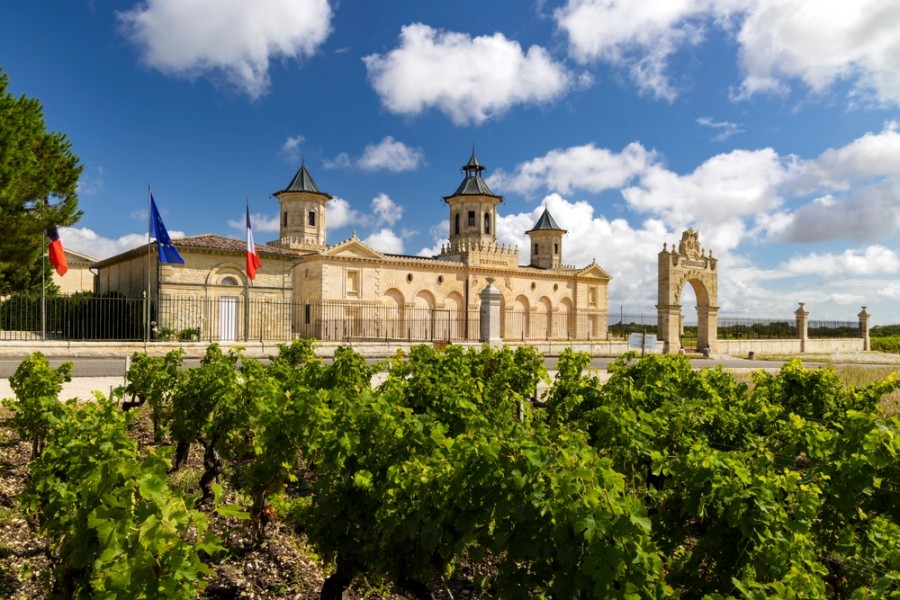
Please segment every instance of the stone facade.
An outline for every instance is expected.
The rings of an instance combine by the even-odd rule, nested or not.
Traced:
[[[210,234],[173,240],[185,261],[184,265],[157,264],[154,246],[139,248],[98,263],[98,292],[141,298],[149,287],[151,298],[158,298],[157,326],[172,329],[199,327],[213,339],[284,339],[288,337],[314,337],[320,339],[396,339],[479,340],[480,295],[492,278],[499,295],[499,336],[506,340],[601,339],[606,338],[609,276],[596,262],[578,269],[562,262],[562,231],[546,211],[530,234],[533,245],[529,264],[520,266],[520,249],[497,244],[495,225],[502,197],[491,193],[481,176],[484,169],[473,155],[463,169],[466,175],[456,192],[444,198],[450,212],[450,239],[438,256],[430,258],[385,254],[369,247],[353,234],[349,239],[330,246],[326,244],[327,206],[331,196],[319,190],[304,164],[285,189],[273,194],[280,202],[279,239],[256,247],[263,264],[252,284],[245,273],[245,242]],[[166,302],[177,299],[199,303],[186,314],[167,313]]]

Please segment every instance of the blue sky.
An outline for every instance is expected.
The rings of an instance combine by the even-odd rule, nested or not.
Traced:
[[[447,210],[441,198],[455,190],[474,144],[493,191],[504,196],[497,228],[501,242],[517,244],[527,262],[526,231],[546,206],[565,230],[564,261],[581,267],[595,260],[611,274],[610,309],[654,313],[657,253],[690,226],[699,231],[702,246],[719,258],[719,314],[790,318],[798,302],[805,302],[813,320],[853,320],[865,304],[876,323],[900,323],[900,7],[895,0],[555,0],[332,2],[324,0],[91,0],[9,2],[0,11],[0,66],[9,75],[11,92],[40,99],[49,129],[67,133],[85,168],[78,192],[83,219],[60,233],[65,246],[102,258],[146,242],[146,188],[149,184],[172,236],[213,233],[243,238],[243,210],[249,198],[257,245],[277,237],[277,201],[270,195],[286,186],[303,159],[321,189],[330,193],[328,242],[334,244],[356,234],[379,251],[417,255],[435,254],[447,232]]]

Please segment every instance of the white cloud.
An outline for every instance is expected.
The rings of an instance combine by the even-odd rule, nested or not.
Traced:
[[[350,225],[359,224],[363,223],[365,219],[365,215],[363,215],[351,207],[349,201],[335,196],[327,205],[327,220],[328,226],[335,229]]]
[[[711,139],[717,142],[721,142],[726,140],[734,135],[744,132],[742,124],[728,121],[717,121],[710,117],[704,116],[695,120],[701,126],[710,128],[717,132]]]
[[[278,215],[270,216],[263,213],[251,213],[251,226],[254,232],[280,232],[280,223]],[[241,231],[241,239],[246,228],[246,223],[245,216],[241,214],[241,217],[236,219],[229,219],[226,224],[233,229]]]
[[[115,239],[102,237],[91,229],[78,227],[63,227],[58,230],[64,248],[68,248],[89,256],[99,259],[104,259],[146,244],[148,240],[147,234],[128,234]],[[180,231],[169,230],[170,237],[174,239],[184,237],[184,233]]]
[[[383,227],[380,231],[374,232],[362,240],[367,245],[372,248],[381,252],[393,254],[403,254],[404,246],[403,240],[391,230]]]
[[[514,173],[507,173],[501,170],[495,172],[485,180],[493,189],[512,191],[531,196],[541,189],[566,194],[581,190],[597,193],[610,189],[620,188],[657,161],[655,152],[646,150],[640,143],[632,142],[619,153],[596,147],[592,144],[552,150],[545,155],[517,165]]]
[[[385,54],[372,54],[364,58],[370,80],[385,107],[393,113],[415,115],[433,107],[446,114],[456,124],[479,123],[503,113],[514,105],[550,102],[562,96],[571,84],[572,77],[561,64],[553,61],[546,50],[534,45],[524,52],[519,44],[500,34],[473,37],[467,34],[437,30],[418,22],[402,27],[398,47]]]
[[[403,207],[397,204],[387,195],[383,193],[372,199],[371,206],[372,210],[376,218],[378,225],[383,223],[392,226],[403,216]]]
[[[362,156],[358,162],[360,168],[367,171],[384,170],[395,172],[411,171],[419,167],[424,162],[424,152],[418,148],[412,148],[396,140],[392,136],[387,136],[377,144],[366,146]]]
[[[117,13],[125,34],[138,48],[144,63],[165,73],[190,78],[207,74],[221,76],[254,99],[263,95],[269,87],[269,63],[272,58],[298,59],[311,56],[330,34],[332,10],[327,0],[260,0],[250,3],[243,0],[145,0],[129,10]]]
[[[282,145],[281,150],[281,155],[285,161],[295,164],[301,161],[300,147],[306,139],[303,135],[296,135],[287,138]]]
[[[848,79],[854,83],[853,97],[870,97],[879,103],[900,104],[900,71],[897,59],[900,54],[900,7],[891,0],[857,0],[853,2],[823,2],[819,0],[674,0],[652,3],[623,0],[569,0],[553,13],[559,27],[568,37],[570,55],[582,62],[598,60],[629,71],[639,89],[671,101],[678,92],[667,71],[670,57],[684,47],[701,43],[708,28],[717,26],[734,35],[738,45],[743,76],[739,96],[746,97],[761,92],[782,92],[796,79],[818,94],[839,81]]]
[[[352,161],[347,153],[341,152],[333,159],[326,159],[322,165],[327,169],[339,169],[348,168],[352,165]]]
[[[896,252],[878,244],[864,248],[847,249],[842,254],[826,253],[811,253],[805,256],[792,258],[780,267],[793,274],[807,274],[828,277],[840,277],[888,274],[895,274],[900,272],[900,255]]]

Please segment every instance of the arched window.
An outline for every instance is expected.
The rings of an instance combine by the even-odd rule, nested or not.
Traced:
[[[491,232],[491,220],[490,213],[486,212],[484,216],[484,233],[486,234],[490,234]]]
[[[455,215],[455,219],[454,234],[458,235],[460,232],[460,214],[458,213]]]
[[[240,284],[235,277],[231,276],[226,276],[221,279],[220,284],[227,286],[236,286]]]

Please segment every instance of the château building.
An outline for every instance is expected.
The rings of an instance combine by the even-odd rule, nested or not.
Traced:
[[[478,340],[480,293],[491,283],[500,293],[500,336],[508,340],[597,339],[606,338],[609,275],[595,262],[579,268],[563,263],[565,232],[546,209],[527,234],[530,240],[526,260],[518,248],[497,243],[496,224],[502,196],[492,193],[482,176],[485,170],[473,153],[462,169],[465,176],[455,191],[443,199],[449,211],[449,240],[433,258],[383,253],[370,247],[354,235],[331,246],[327,242],[327,213],[332,196],[320,190],[303,163],[287,187],[273,194],[279,203],[279,239],[256,247],[263,265],[252,282],[245,275],[245,241],[207,234],[172,240],[185,260],[185,265],[158,264],[154,245],[138,248],[96,263],[98,293],[142,297],[148,290],[155,327],[168,330],[199,329],[202,340],[276,340],[304,337],[331,339]]]

